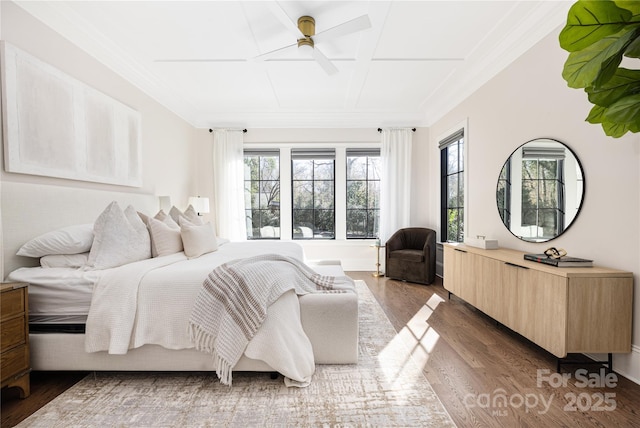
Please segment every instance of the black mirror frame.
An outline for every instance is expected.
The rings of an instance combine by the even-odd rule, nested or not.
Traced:
[[[574,151],[566,144],[554,138],[541,137],[530,140],[517,147],[509,156],[503,165],[498,176],[498,182],[496,185],[496,204],[501,221],[510,233],[515,237],[525,242],[538,243],[548,242],[561,236],[574,224],[580,213],[585,202],[586,190],[586,178],[584,169],[580,160]],[[551,238],[544,240],[540,240],[526,239],[521,236],[516,235],[504,221],[500,215],[501,208],[499,205],[498,193],[499,189],[499,183],[502,172],[511,158],[517,151],[522,149],[525,145],[539,140],[544,140],[552,142],[556,142],[564,146],[574,157],[582,175],[582,193],[579,206],[575,215],[569,224],[565,226],[562,232]]]

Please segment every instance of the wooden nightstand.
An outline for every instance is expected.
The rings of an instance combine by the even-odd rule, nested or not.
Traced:
[[[21,390],[20,397],[24,398],[30,395],[30,360],[28,326],[28,283],[2,283],[0,290],[0,324],[1,338],[0,342],[1,360],[0,368],[1,378],[1,387],[17,387]]]

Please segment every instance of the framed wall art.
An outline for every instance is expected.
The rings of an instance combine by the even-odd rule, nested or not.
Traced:
[[[2,45],[2,84],[3,132],[5,162],[5,171],[10,172],[137,187],[142,186],[141,169],[141,132],[139,112],[4,41]]]

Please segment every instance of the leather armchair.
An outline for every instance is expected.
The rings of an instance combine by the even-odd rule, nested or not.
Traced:
[[[436,233],[433,229],[412,227],[398,230],[386,241],[385,248],[386,276],[390,278],[425,284],[431,284],[435,280],[436,262],[435,258],[436,252]]]

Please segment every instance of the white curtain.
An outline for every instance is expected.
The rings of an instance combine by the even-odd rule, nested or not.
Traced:
[[[411,169],[412,136],[413,132],[410,128],[391,128],[382,130],[381,164],[382,164],[381,177],[380,214],[380,241],[384,244],[389,237],[398,229],[410,226]]]
[[[238,129],[213,129],[214,138],[213,145],[214,209],[218,236],[235,241],[246,240],[246,231],[244,197],[244,166],[243,143],[243,131]]]

